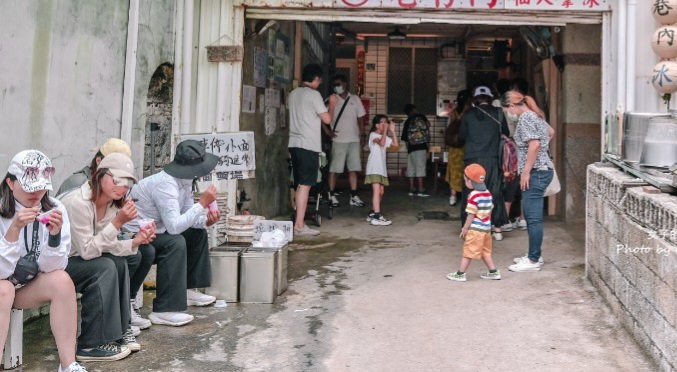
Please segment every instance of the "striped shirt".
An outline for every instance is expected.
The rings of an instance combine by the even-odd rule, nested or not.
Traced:
[[[491,232],[491,212],[493,207],[492,196],[489,191],[482,191],[472,190],[468,198],[468,201],[466,209],[466,213],[475,215],[471,225],[470,230],[485,232]]]

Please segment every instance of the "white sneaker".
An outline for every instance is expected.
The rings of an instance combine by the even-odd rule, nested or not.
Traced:
[[[509,266],[509,270],[515,272],[525,272],[540,271],[541,267],[542,266],[538,263],[533,263],[529,260],[527,259],[513,265]]]
[[[299,230],[300,229],[294,228],[294,236],[315,236],[320,234],[320,231],[309,228],[307,225],[304,225],[304,228]]]
[[[329,198],[329,200],[332,204],[333,207],[338,207],[340,204],[338,200],[335,195],[331,195]]]
[[[183,313],[175,312],[152,312],[149,316],[149,318],[153,324],[175,326],[181,326],[191,322],[194,318],[192,315]]]
[[[351,206],[362,207],[365,205],[363,201],[358,197],[360,196],[355,195],[350,198],[350,204]]]
[[[528,257],[528,255],[523,255],[525,256],[522,256],[514,258],[513,262],[516,263],[518,263],[525,260],[529,260]],[[541,256],[538,261],[539,264],[542,265],[544,264],[543,256]]]
[[[497,241],[501,241],[503,240],[503,236],[501,232],[493,232],[492,235],[493,239]]]
[[[377,216],[370,221],[370,224],[376,226],[388,226],[392,224],[392,220],[387,220],[382,214],[378,214]]]
[[[204,294],[195,289],[187,289],[187,306],[206,306],[216,301],[216,297]]]
[[[130,328],[134,337],[139,336],[141,332],[140,328],[137,326],[131,325]]]
[[[86,368],[78,363],[79,362],[72,362],[66,369],[62,369],[60,364],[58,371],[61,372],[87,372]]]
[[[147,319],[142,317],[137,307],[134,299],[130,300],[130,305],[131,325],[137,327],[142,330],[148,328],[152,325],[151,321]]]
[[[526,230],[527,228],[527,224],[526,220],[522,219],[520,219],[519,216],[513,224],[513,228],[521,230]]]
[[[502,232],[510,232],[514,230],[513,224],[510,222],[508,222],[508,223],[502,226],[501,227]]]
[[[451,196],[449,199],[449,204],[450,206],[454,206],[457,202],[458,200],[456,196]]]

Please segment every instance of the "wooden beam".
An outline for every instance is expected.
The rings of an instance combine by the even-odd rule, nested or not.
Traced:
[[[295,21],[294,47],[294,81],[300,85],[301,76],[302,72],[302,61],[303,39],[303,33],[302,29],[303,21]]]

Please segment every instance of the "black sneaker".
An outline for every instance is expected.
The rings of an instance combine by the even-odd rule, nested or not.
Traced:
[[[416,196],[423,197],[428,197],[430,196],[430,192],[429,194],[425,189],[421,191],[419,191],[416,195]]]
[[[126,346],[132,352],[140,351],[141,347],[134,335],[133,332],[132,328],[130,327],[123,335],[122,339],[118,341],[119,344],[124,347]]]
[[[410,196],[414,196],[418,195],[418,193],[417,189],[413,189],[409,191],[408,195]]]
[[[111,342],[92,348],[85,349],[83,348],[79,348],[76,353],[76,359],[79,361],[116,361],[124,358],[130,354],[131,350],[127,347],[122,346],[116,343]]]

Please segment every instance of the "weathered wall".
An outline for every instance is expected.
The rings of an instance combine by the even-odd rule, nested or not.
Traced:
[[[36,1],[5,0],[0,3],[0,72],[0,131],[0,171],[5,171],[13,154],[27,148],[36,148],[45,152],[53,161],[58,171],[53,181],[57,187],[69,175],[91,161],[93,154],[90,150],[111,137],[120,137],[129,1],[80,0]],[[140,0],[139,25],[132,150],[138,174],[142,163],[147,106],[146,99],[150,78],[161,63],[173,60],[174,23],[174,2],[161,0]]]
[[[260,98],[265,92],[265,88],[256,88],[256,113],[240,113],[240,130],[255,132],[256,158],[256,179],[238,181],[238,190],[245,190],[251,201],[244,203],[243,208],[248,208],[253,214],[262,215],[269,218],[288,213],[290,208],[289,175],[287,159],[289,157],[287,148],[289,135],[288,123],[285,128],[281,128],[279,121],[275,131],[267,135],[264,123],[265,114],[259,111]],[[254,86],[254,52],[256,47],[267,49],[267,43],[268,33],[274,31],[270,30],[245,42],[243,68],[243,85]],[[278,31],[285,35],[291,40],[291,56],[294,56],[293,44],[294,22],[281,22]],[[285,104],[288,94],[291,90],[291,84],[285,87],[281,85],[277,88],[283,90],[281,97],[282,103]],[[288,110],[284,119],[288,121]]]
[[[128,16],[128,1],[83,0],[42,1],[4,0],[0,5],[0,82],[0,154],[0,171],[5,172],[13,154],[30,147],[42,150],[53,160],[57,173],[54,181],[57,185],[72,172],[88,163],[94,154],[88,150],[110,137],[120,137],[121,104]]]
[[[651,194],[644,192],[642,187],[633,187],[634,178],[623,173],[614,167],[591,165],[588,169],[586,235],[586,272],[589,279],[598,289],[622,324],[660,367],[660,372],[673,372],[677,371],[677,313],[677,214],[677,197],[661,194]]]
[[[157,152],[163,165],[170,156],[167,127],[171,133],[171,86],[166,84],[173,84],[173,68],[169,71],[164,71],[165,75],[171,75],[171,82],[164,81],[164,94],[155,94],[154,102],[157,109],[153,112],[149,112],[148,96],[151,79],[158,68],[162,63],[174,61],[174,42],[175,30],[174,26],[175,8],[175,1],[157,0],[140,0],[136,76],[134,92],[135,96],[131,147],[137,175],[148,175],[141,170],[145,159],[149,157],[150,151],[150,122],[157,122],[161,124],[164,130],[158,133],[163,141],[158,141]]]
[[[600,160],[601,102],[601,69],[600,65],[601,41],[601,25],[568,25],[562,35],[562,44],[566,65],[562,77],[562,99],[559,103],[564,132],[560,142],[564,147],[564,158],[557,170],[563,186],[564,205],[566,209],[565,218],[569,220],[579,220],[585,218],[585,193],[586,185],[584,176],[587,165]]]

